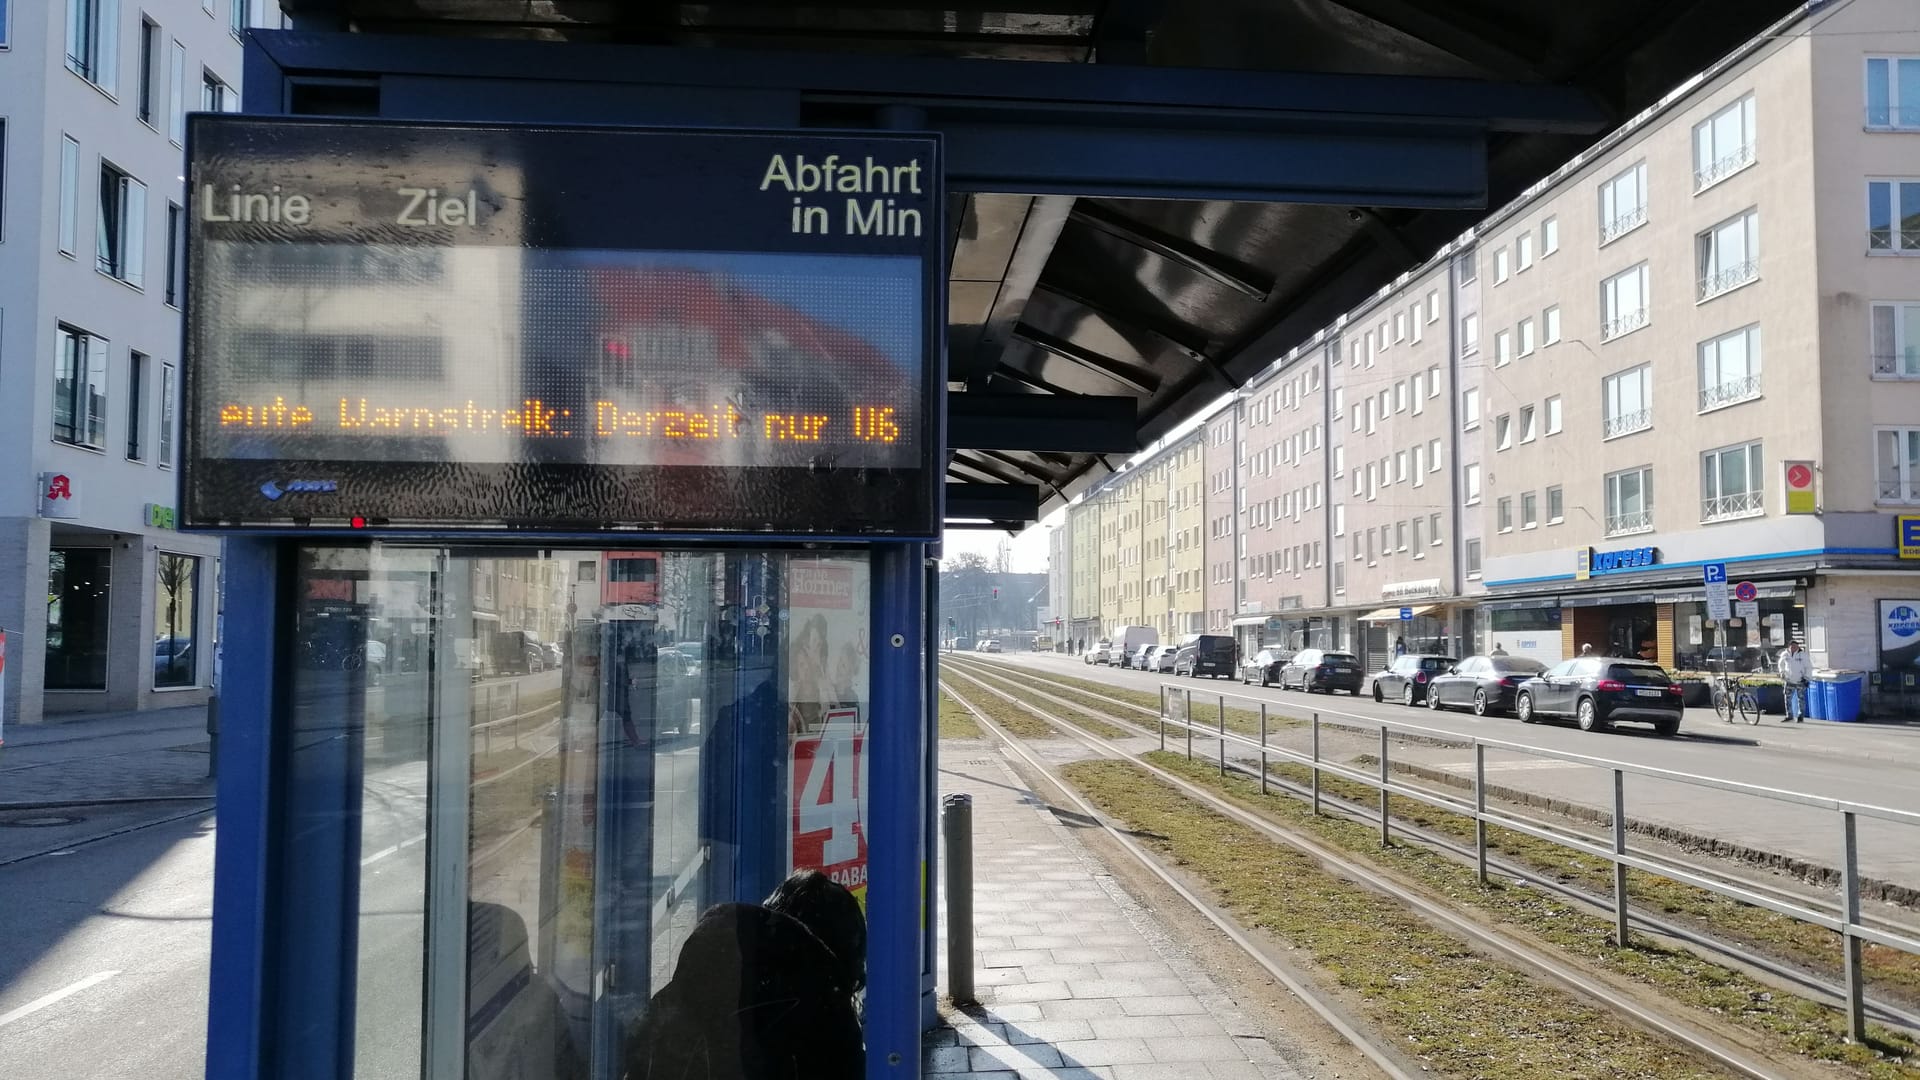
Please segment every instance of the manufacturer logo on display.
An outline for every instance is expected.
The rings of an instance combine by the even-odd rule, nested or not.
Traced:
[[[261,485],[260,493],[270,501],[276,501],[289,494],[308,493],[337,493],[337,482],[332,480],[292,480],[282,484],[271,480]]]
[[[1905,638],[1920,634],[1920,608],[1904,604],[1889,608],[1886,613],[1886,630],[1899,637]]]

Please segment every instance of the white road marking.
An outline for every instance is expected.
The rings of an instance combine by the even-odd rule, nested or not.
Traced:
[[[422,833],[400,843],[392,845],[364,858],[360,864],[363,868],[422,842],[426,839],[426,835]]]
[[[1551,759],[1507,761],[1491,761],[1486,764],[1487,772],[1506,771],[1526,771],[1580,768],[1586,767],[1583,763]],[[1474,768],[1474,763],[1470,761],[1440,763],[1435,767],[1452,772],[1471,772]]]
[[[67,998],[108,980],[120,974],[120,970],[107,970],[87,977],[4,1014],[0,1014],[0,1029]]]

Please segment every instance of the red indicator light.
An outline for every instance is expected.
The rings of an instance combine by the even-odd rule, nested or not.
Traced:
[[[349,519],[349,526],[354,529],[362,529],[366,527],[367,523],[367,518],[360,516],[354,516]]]

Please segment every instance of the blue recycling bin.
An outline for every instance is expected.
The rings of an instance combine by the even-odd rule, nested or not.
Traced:
[[[1810,680],[1806,690],[1806,714],[1808,718],[1823,720],[1830,719],[1832,710],[1830,690],[1832,684],[1823,677],[1817,676]]]
[[[1825,719],[1843,722],[1853,722],[1859,720],[1861,714],[1864,673],[1853,671],[1837,672],[1826,685],[1825,696],[1828,711]]]

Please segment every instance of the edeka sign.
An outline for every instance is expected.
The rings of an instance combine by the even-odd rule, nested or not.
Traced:
[[[1920,559],[1920,515],[1899,515],[1896,520],[1896,547],[1898,555],[1901,559]]]
[[[1657,565],[1659,561],[1658,549],[1654,547],[1641,547],[1602,552],[1589,548],[1577,549],[1576,578],[1582,580],[1595,576],[1636,571]]]

